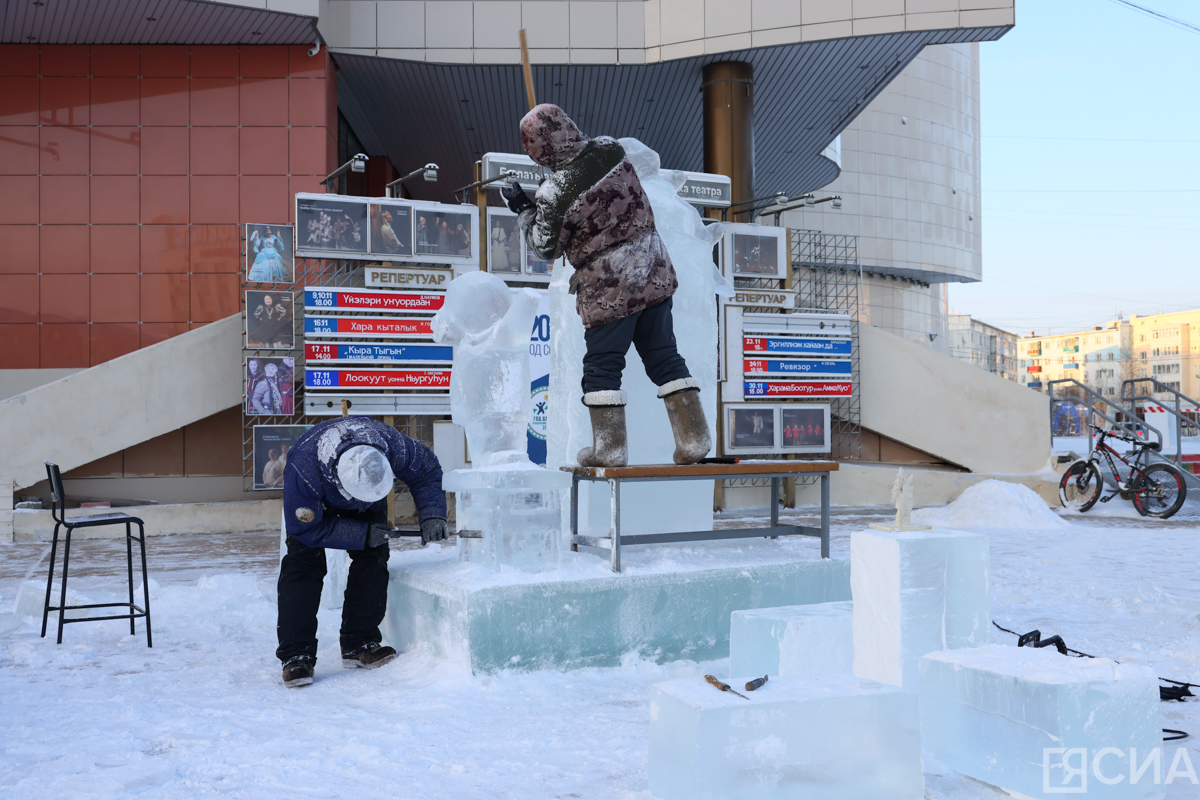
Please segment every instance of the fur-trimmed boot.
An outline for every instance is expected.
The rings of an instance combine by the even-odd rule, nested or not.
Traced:
[[[577,455],[578,464],[587,467],[619,467],[626,466],[628,458],[625,418],[626,392],[618,390],[587,392],[583,397],[583,403],[589,410],[593,434],[594,446],[582,448]]]
[[[659,387],[658,396],[664,399],[676,443],[673,459],[676,464],[682,465],[695,464],[705,457],[713,446],[700,398],[699,382],[693,378],[685,378],[666,383]]]

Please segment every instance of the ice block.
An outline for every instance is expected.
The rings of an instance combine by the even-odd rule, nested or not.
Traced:
[[[776,677],[744,699],[715,689],[700,677],[674,680],[654,685],[650,707],[649,790],[660,800],[779,800],[797,798],[808,800],[916,800],[924,797],[917,696],[896,688],[843,673],[820,678]]]
[[[1145,798],[1161,796],[1152,765],[1139,776],[1131,772],[1131,751],[1136,767],[1143,766],[1161,746],[1161,712],[1157,680],[1152,668],[1098,659],[1063,657],[1054,649],[991,645],[985,647],[934,652],[919,660],[922,746],[941,763],[957,771],[1027,797],[1044,798],[1066,793],[1086,793],[1087,798]],[[1160,766],[1159,779],[1171,764],[1169,759]]]
[[[984,535],[944,529],[898,533],[866,529],[851,535],[851,583],[853,602],[854,675],[918,691],[918,659],[928,652],[986,645],[991,642],[989,559],[988,539]]]
[[[731,616],[730,651],[730,675],[736,678],[770,676],[806,676],[815,677],[852,670],[853,646],[852,601],[836,602],[735,611]]]

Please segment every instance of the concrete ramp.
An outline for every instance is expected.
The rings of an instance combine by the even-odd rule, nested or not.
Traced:
[[[1049,397],[961,361],[923,347],[881,329],[865,324],[859,326],[861,375],[861,426],[976,473],[1029,474],[1045,469],[1050,458]]]
[[[64,472],[174,430],[240,404],[242,395],[241,315],[237,314],[17,395],[0,402],[0,475],[12,478],[18,490],[46,479],[44,460],[54,460]]]

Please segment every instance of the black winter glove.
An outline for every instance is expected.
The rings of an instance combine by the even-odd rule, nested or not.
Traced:
[[[528,196],[514,179],[509,185],[501,189],[501,195],[512,212],[518,214],[527,209],[535,207],[534,201]]]
[[[385,525],[377,523],[373,523],[369,526],[366,541],[366,548],[373,548],[385,543],[388,541],[388,533],[391,529]]]
[[[422,545],[426,545],[431,542],[438,541],[445,541],[448,537],[448,531],[446,519],[436,518],[430,518],[421,521],[420,525]]]

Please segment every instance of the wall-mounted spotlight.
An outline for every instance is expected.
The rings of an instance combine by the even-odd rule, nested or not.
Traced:
[[[349,171],[357,173],[362,173],[366,171],[366,162],[370,159],[366,154],[358,153],[350,160],[331,173],[323,180],[320,183],[325,186],[328,193],[336,193],[336,182],[339,177]]]

